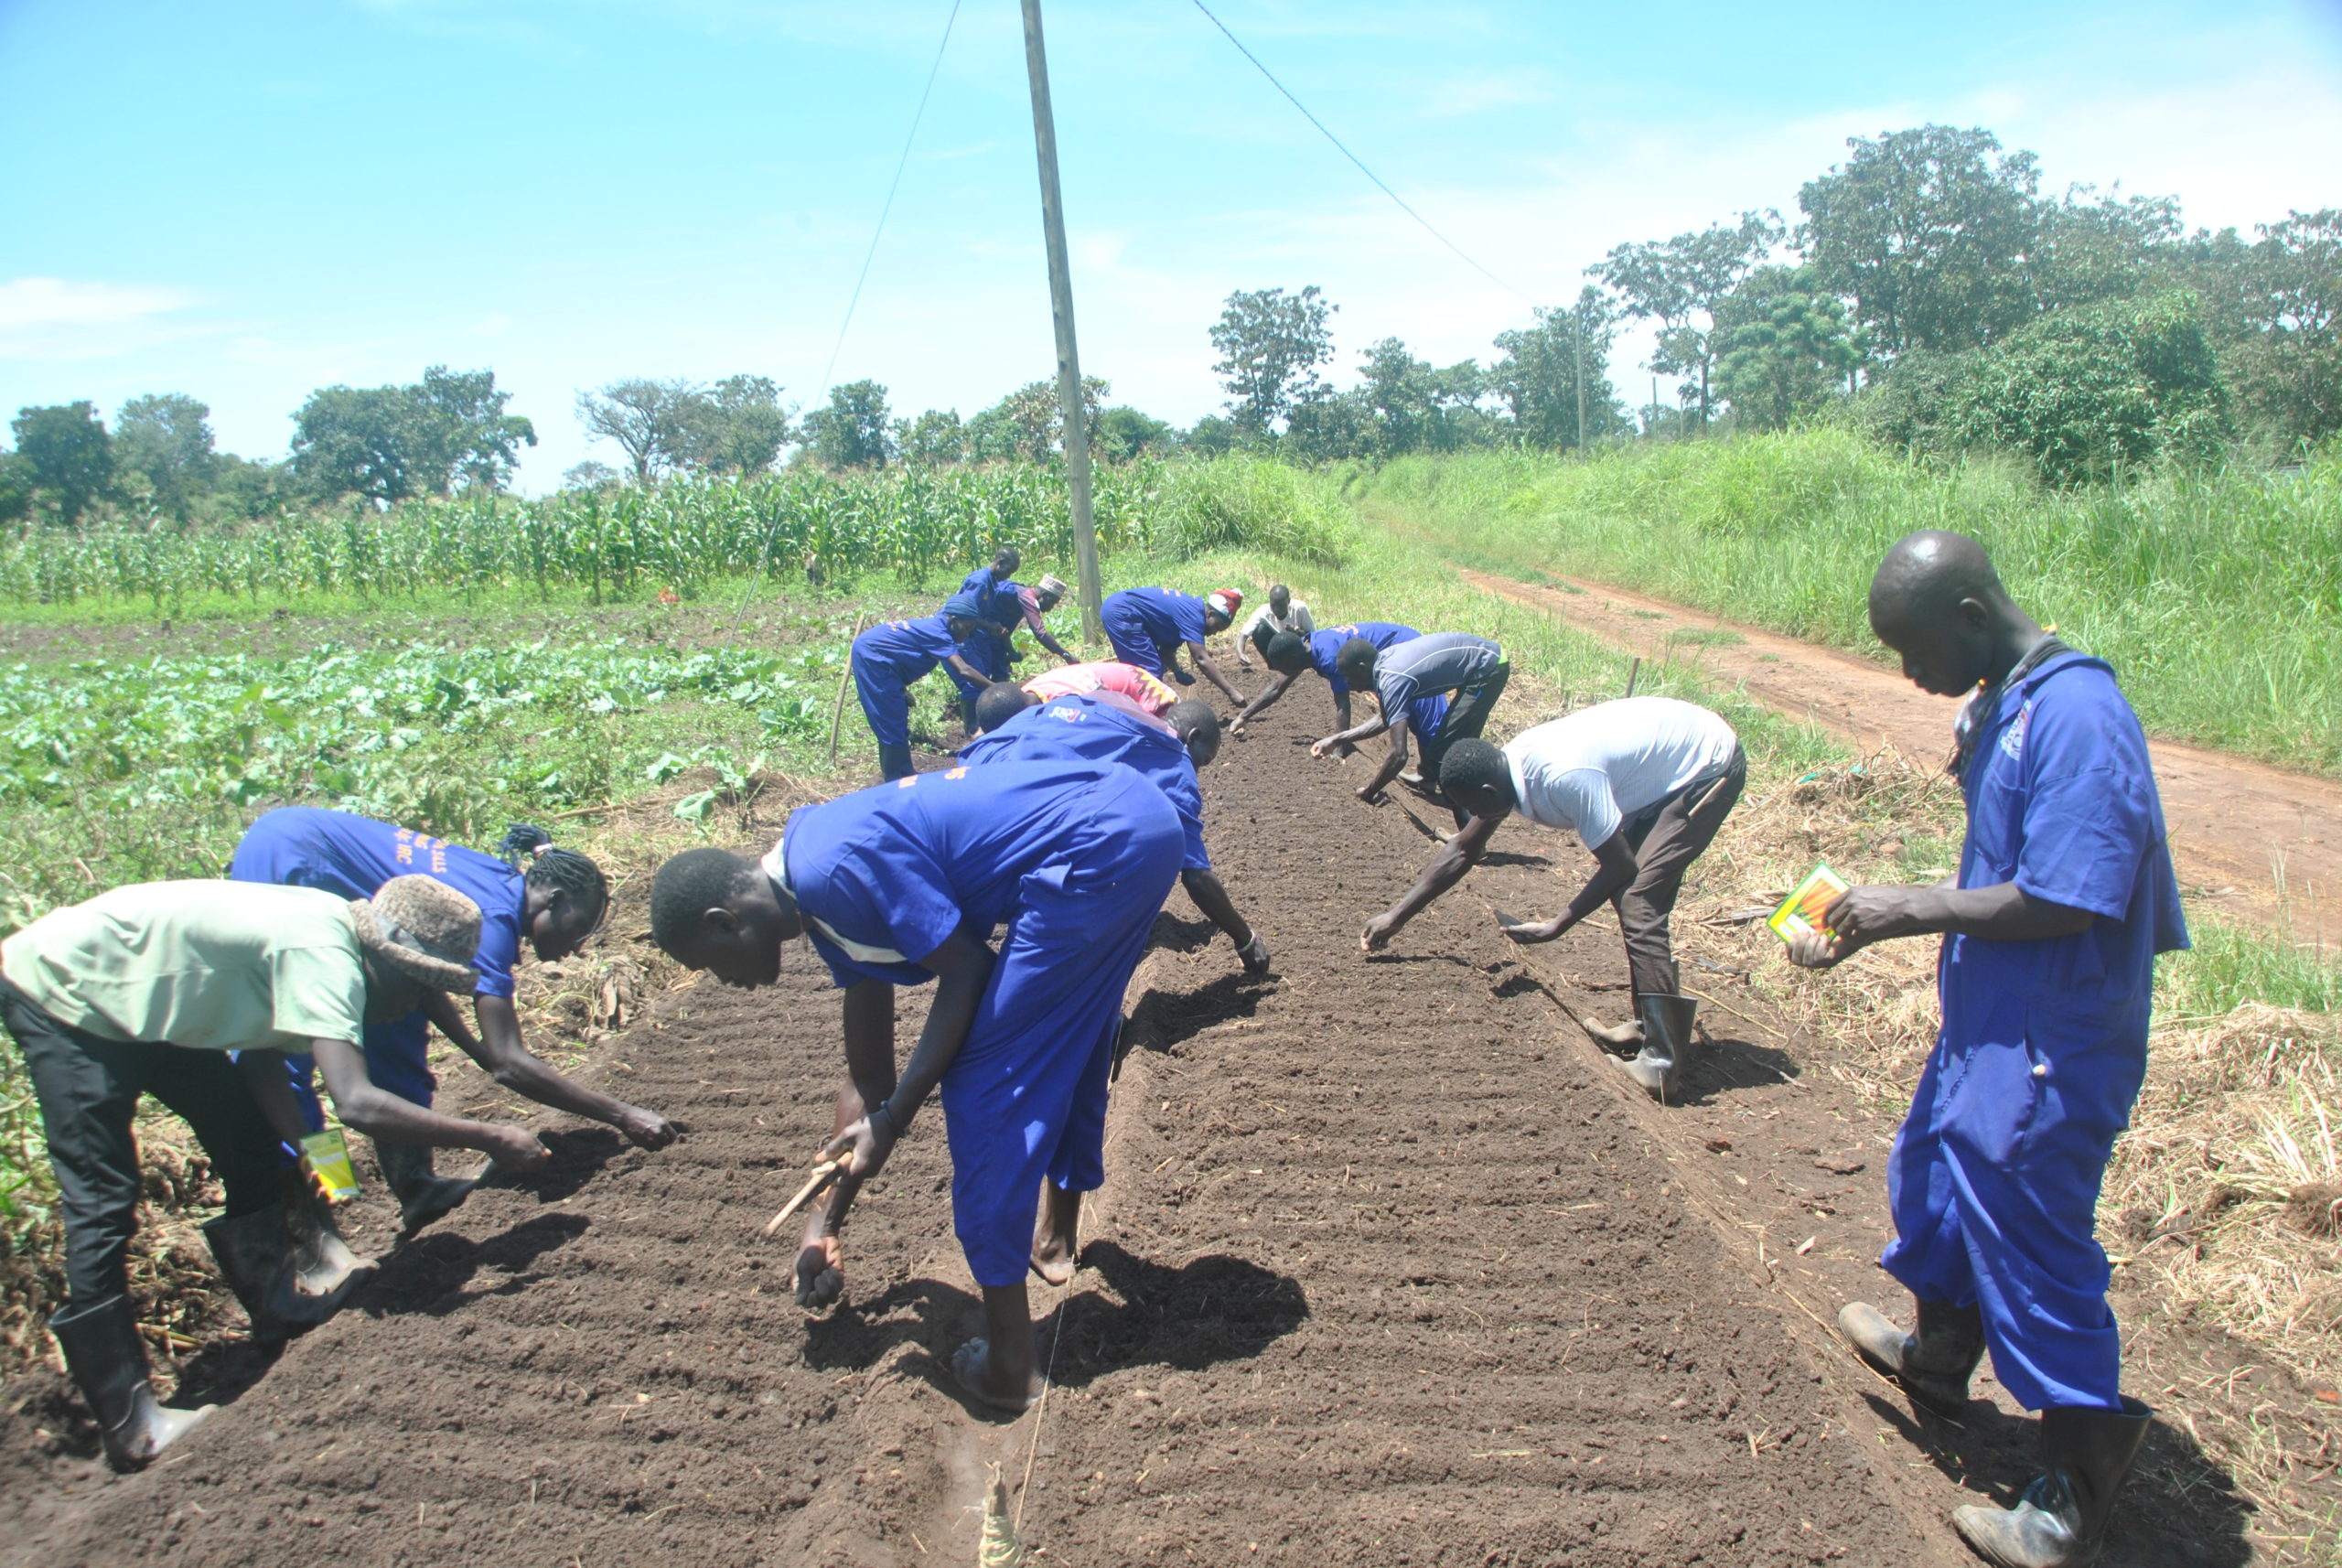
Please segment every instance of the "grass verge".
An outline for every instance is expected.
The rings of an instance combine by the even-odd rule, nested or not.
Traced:
[[[1452,560],[1526,577],[1552,572],[1606,580],[1769,628],[1875,656],[1861,592],[1887,545],[1911,530],[1949,527],[1982,539],[2018,601],[2076,644],[2112,661],[2150,731],[2329,775],[2342,774],[2342,456],[2331,454],[2294,474],[2164,475],[2122,488],[2045,493],[2014,467],[1983,460],[1946,467],[1915,463],[1843,431],[1822,429],[1729,440],[1636,445],[1577,461],[1546,454],[1492,452],[1402,458],[1349,486],[1366,514],[1418,534]]]

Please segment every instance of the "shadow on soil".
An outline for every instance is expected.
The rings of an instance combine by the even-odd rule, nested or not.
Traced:
[[[1253,1016],[1275,985],[1274,974],[1250,977],[1241,972],[1223,975],[1194,991],[1172,993],[1150,988],[1133,1007],[1121,1038],[1117,1063],[1134,1047],[1166,1054],[1178,1045],[1211,1028]]]
[[[1252,1359],[1307,1318],[1308,1304],[1297,1281],[1245,1260],[1216,1253],[1172,1269],[1135,1256],[1115,1243],[1097,1240],[1080,1254],[1083,1269],[1094,1269],[1118,1301],[1078,1280],[1068,1294],[1036,1289],[1036,1307],[1048,1314],[1042,1331],[1055,1331],[1055,1381],[1078,1388],[1115,1370],[1150,1365],[1188,1370]],[[968,1337],[982,1333],[983,1304],[964,1289],[930,1279],[905,1281],[868,1302],[850,1302],[808,1326],[805,1364],[821,1370],[865,1369],[903,1346],[917,1348],[898,1363],[902,1374],[919,1378],[983,1417],[991,1413],[965,1400],[950,1370],[950,1357]]]
[[[356,1298],[355,1308],[372,1317],[422,1314],[441,1317],[482,1296],[517,1293],[539,1277],[531,1267],[537,1260],[575,1240],[590,1227],[590,1219],[582,1215],[559,1213],[536,1216],[479,1243],[453,1232],[423,1232],[381,1260],[375,1280]],[[467,1288],[484,1267],[500,1277],[479,1289]]]
[[[2149,1568],[2184,1564],[2190,1568],[2242,1568],[2257,1556],[2249,1536],[2253,1509],[2184,1428],[2160,1419],[2152,1425],[2137,1466],[2122,1492],[2103,1560]],[[1971,1402],[1968,1414],[1957,1421],[1916,1412],[1901,1400],[1876,1391],[1863,1395],[1875,1412],[1954,1483],[1984,1494],[1979,1500],[2011,1507],[2040,1469],[2037,1422],[2014,1418],[1987,1401]]]

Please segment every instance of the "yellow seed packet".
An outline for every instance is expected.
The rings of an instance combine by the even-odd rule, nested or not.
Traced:
[[[335,1205],[349,1201],[358,1196],[358,1186],[345,1135],[339,1128],[330,1128],[307,1135],[301,1140],[303,1167],[319,1186],[328,1200]]]
[[[1785,943],[1808,931],[1821,929],[1822,915],[1832,902],[1852,886],[1824,863],[1819,863],[1769,918],[1767,923]]]

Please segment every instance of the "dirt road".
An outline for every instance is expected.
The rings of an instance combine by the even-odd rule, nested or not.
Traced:
[[[1867,751],[1888,744],[1911,761],[1934,761],[1948,754],[1956,702],[1928,695],[1891,671],[1850,655],[1722,619],[1712,615],[1593,582],[1564,580],[1564,587],[1547,587],[1466,569],[1458,575],[1484,591],[1545,610],[1646,658],[1692,661],[1777,710],[1815,722]],[[2200,748],[2157,739],[2150,747],[2182,877],[2192,897],[2264,921],[2278,916],[2280,886],[2289,897],[2296,935],[2330,945],[2342,940],[2342,908],[2317,929],[2319,910],[2342,894],[2342,786]]]
[[[801,953],[769,992],[673,989],[604,1049],[596,1070],[690,1123],[684,1143],[644,1155],[601,1131],[554,1132],[555,1168],[522,1185],[493,1187],[391,1258],[360,1307],[310,1337],[153,1472],[114,1480],[86,1460],[9,1470],[19,1501],[0,1560],[58,1568],[141,1561],[181,1565],[735,1563],[897,1565],[972,1562],[986,1463],[1004,1466],[1030,1544],[1058,1563],[1652,1564],[1952,1564],[1967,1561],[1941,1522],[1953,1503],[2024,1484],[2030,1429],[1981,1402],[1968,1425],[1916,1428],[1901,1402],[1827,1343],[1820,1322],[1850,1291],[1876,1292],[1881,1122],[1805,1071],[1806,1050],[1754,996],[1711,978],[1717,1051],[1677,1108],[1653,1107],[1568,1024],[1568,1012],[1615,1006],[1623,970],[1615,934],[1589,929],[1526,962],[1493,932],[1492,905],[1550,908],[1580,867],[1550,835],[1509,826],[1489,865],[1373,959],[1357,949],[1359,925],[1420,870],[1429,840],[1399,803],[1369,811],[1301,745],[1327,716],[1318,692],[1275,708],[1206,776],[1209,835],[1233,895],[1273,946],[1278,978],[1252,983],[1179,899],[1140,973],[1082,1269],[1068,1290],[1036,1294],[1054,1329],[1054,1386],[1041,1410],[1003,1425],[965,1410],[942,1367],[980,1315],[950,1229],[942,1131],[932,1112],[864,1199],[850,1238],[848,1305],[811,1318],[788,1299],[789,1249],[757,1233],[823,1131],[839,1066],[835,999]],[[2237,1510],[2160,1426],[2117,1541],[2131,1564],[2243,1563]]]

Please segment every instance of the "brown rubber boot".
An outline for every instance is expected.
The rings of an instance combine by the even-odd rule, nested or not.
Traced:
[[[1949,1303],[1922,1301],[1917,1303],[1917,1329],[1909,1336],[1867,1303],[1852,1303],[1840,1310],[1838,1328],[1864,1362],[1898,1383],[1917,1404],[1941,1416],[1959,1417],[1970,1402],[1970,1381],[1986,1346],[1980,1307],[1976,1305],[1958,1306]]]

